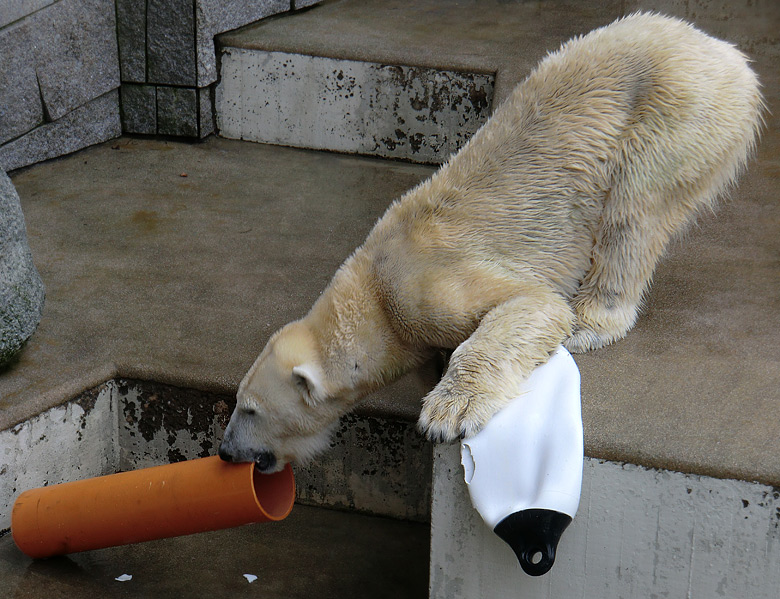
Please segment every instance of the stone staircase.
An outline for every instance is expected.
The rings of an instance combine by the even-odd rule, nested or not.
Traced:
[[[546,52],[575,34],[604,23],[601,11],[590,3],[570,6],[570,19],[563,25],[555,5],[541,12],[531,4],[477,3],[449,3],[432,0],[410,3],[401,0],[329,1],[289,19],[268,19],[218,37],[221,77],[214,96],[219,135],[236,139],[439,164],[460,148],[488,117],[494,105],[502,100]]]

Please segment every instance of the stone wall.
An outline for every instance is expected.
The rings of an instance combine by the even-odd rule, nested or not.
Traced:
[[[271,15],[291,10],[290,0],[142,0],[116,0],[121,82],[122,129],[127,133],[168,135],[201,138],[214,132],[212,84],[218,79],[214,43],[215,35]]]
[[[12,0],[0,3],[0,168],[10,170],[67,153],[117,136],[121,133],[118,95],[119,77],[114,0]]]
[[[303,8],[320,0],[0,0],[0,169],[11,170],[74,151],[128,133],[171,135],[198,138],[214,133],[213,84],[218,79],[213,36],[277,13]]]

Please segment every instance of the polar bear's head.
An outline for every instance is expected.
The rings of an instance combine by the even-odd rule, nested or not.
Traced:
[[[347,401],[333,393],[320,362],[321,358],[312,334],[302,322],[298,321],[287,325],[273,336],[240,384],[237,395],[237,404],[228,424],[218,453],[223,460],[237,462],[254,462],[260,471],[269,473],[281,470],[287,462],[304,462],[328,447],[331,433],[341,416],[347,409]]]

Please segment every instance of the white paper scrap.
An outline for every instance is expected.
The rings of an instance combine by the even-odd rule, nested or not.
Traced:
[[[244,574],[243,576],[245,577],[248,582],[249,583],[253,583],[258,578],[256,575],[250,574]]]
[[[132,580],[132,575],[127,574],[123,574],[118,577],[115,578],[116,582],[117,581],[123,582]]]

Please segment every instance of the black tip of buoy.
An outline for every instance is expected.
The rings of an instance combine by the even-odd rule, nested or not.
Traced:
[[[540,509],[529,509],[513,513],[506,517],[495,527],[494,532],[513,549],[523,570],[531,576],[539,576],[548,572],[552,567],[555,560],[557,545],[564,531],[573,520],[569,515],[552,510]]]

